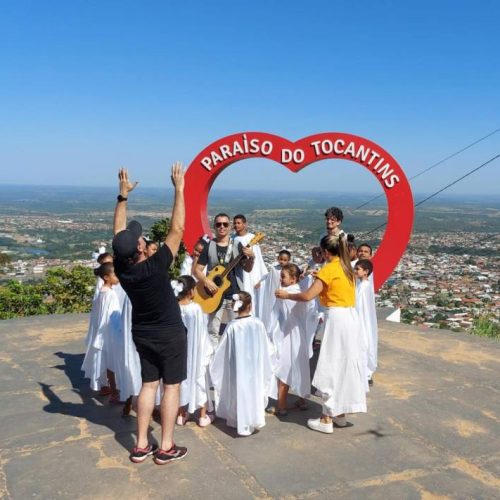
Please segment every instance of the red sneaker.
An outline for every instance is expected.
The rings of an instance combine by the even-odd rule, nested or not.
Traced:
[[[178,446],[174,444],[170,450],[166,450],[160,449],[156,452],[154,458],[154,462],[159,465],[163,465],[170,462],[181,459],[186,456],[187,452],[187,448],[185,447]]]

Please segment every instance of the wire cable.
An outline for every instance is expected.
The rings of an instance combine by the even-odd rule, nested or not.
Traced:
[[[420,172],[409,178],[410,181],[429,171],[450,159],[456,156],[477,144],[490,137],[500,131],[500,128],[498,128],[484,136],[468,145],[455,152],[433,164],[426,168]],[[353,211],[359,210],[361,208],[380,198],[384,196],[384,193],[377,195],[366,202],[353,209]]]
[[[450,187],[479,170],[500,157],[500,154],[498,154],[477,167],[476,167],[457,179],[453,181],[437,191],[422,200],[416,204],[415,203],[415,208],[421,205],[432,198],[441,193]],[[384,223],[371,230],[367,232],[362,234],[362,237],[365,237],[371,234],[377,230],[388,224],[385,221]]]

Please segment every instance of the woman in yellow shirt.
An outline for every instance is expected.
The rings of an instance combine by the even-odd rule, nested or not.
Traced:
[[[291,294],[281,289],[276,291],[276,298],[300,301],[309,301],[319,296],[320,302],[325,308],[325,330],[317,365],[312,383],[317,389],[317,394],[323,399],[322,414],[320,418],[308,420],[307,424],[311,429],[326,433],[332,433],[334,424],[338,427],[346,427],[345,413],[366,412],[366,394],[368,387],[365,374],[364,349],[361,329],[355,306],[355,279],[349,257],[345,236],[327,236],[322,238],[320,245],[327,263],[316,275],[314,282],[309,289],[301,293]]]

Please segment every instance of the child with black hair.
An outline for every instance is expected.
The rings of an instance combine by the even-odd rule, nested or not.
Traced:
[[[113,256],[112,254],[108,252],[104,252],[98,256],[96,260],[97,260],[98,267],[96,269],[101,265],[105,263],[113,263]],[[96,275],[96,280],[96,284],[94,292],[93,300],[95,300],[99,294],[99,292],[103,284],[103,280],[98,276]],[[95,270],[94,271],[94,275],[95,274]]]
[[[187,331],[187,377],[181,384],[180,392],[179,409],[177,420],[177,425],[184,425],[191,414],[200,408],[200,416],[198,422],[199,427],[205,427],[211,424],[214,419],[213,415],[206,413],[213,409],[209,394],[208,368],[213,354],[213,347],[208,332],[208,317],[203,312],[199,304],[193,302],[194,293],[196,282],[192,276],[184,275],[171,282],[180,307],[182,319]]]
[[[159,248],[158,242],[152,240],[148,240],[147,242],[146,240],[146,256],[149,257],[153,256],[158,250]]]
[[[377,355],[378,333],[374,291],[373,284],[370,280],[370,276],[373,270],[373,265],[371,261],[367,259],[359,259],[355,265],[354,270],[356,277],[356,308],[362,327],[363,337],[366,347],[366,367],[368,383],[373,385],[373,374],[377,367]]]
[[[113,351],[112,346],[113,336],[118,335],[120,331],[121,311],[120,301],[113,287],[119,283],[112,263],[106,262],[94,270],[95,274],[103,280],[103,284],[97,298],[94,303],[94,310],[91,317],[87,341],[87,351],[82,366],[85,376],[90,379],[90,388],[96,391],[106,386],[106,377],[109,383],[112,403],[119,401],[113,368]]]
[[[269,408],[268,411],[278,416],[284,416],[288,415],[287,406],[287,396],[290,388],[299,398],[294,405],[303,410],[308,409],[304,398],[310,396],[311,378],[310,373],[309,360],[313,353],[312,344],[316,329],[317,319],[317,313],[314,301],[304,302],[299,302],[288,300],[277,300],[275,305],[276,321],[272,329],[272,339],[276,353],[276,362],[274,368],[274,372],[278,381],[278,409]],[[289,293],[301,293],[299,282],[301,271],[296,264],[286,264],[281,270],[281,288]]]
[[[285,249],[279,251],[277,258],[277,264],[271,266],[269,272],[261,283],[261,286],[257,293],[257,297],[258,305],[256,309],[256,315],[264,324],[271,339],[271,328],[275,321],[273,310],[276,300],[274,293],[280,286],[280,274],[282,268],[291,262],[291,252]]]
[[[228,323],[215,353],[210,372],[214,388],[216,415],[224,419],[229,427],[235,427],[239,435],[248,436],[265,425],[265,410],[270,392],[272,388],[273,376],[271,360],[272,347],[269,341],[263,322],[251,316],[252,302],[250,294],[243,291],[233,295],[233,310],[239,316]]]
[[[348,241],[347,245],[349,254],[350,262],[351,260],[351,265],[354,267],[358,259],[357,254],[357,249],[356,244],[352,241]]]

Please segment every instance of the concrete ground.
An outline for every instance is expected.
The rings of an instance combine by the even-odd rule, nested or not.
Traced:
[[[176,441],[190,449],[185,461],[157,467],[150,459],[137,466],[128,460],[128,450],[134,443],[135,415],[121,418],[121,407],[112,406],[89,390],[80,370],[88,315],[63,315],[0,321],[0,430],[0,498],[144,498],[153,494],[155,498],[290,498],[372,498],[389,499],[500,498],[500,342],[437,330],[423,330],[381,321],[379,367],[369,399],[369,413],[347,418],[354,426],[326,435],[307,430],[306,418],[319,416],[320,407],[314,396],[307,411],[293,410],[287,418],[266,417],[267,426],[251,437],[239,438],[219,420],[209,428],[201,429],[191,422],[176,431]],[[152,422],[152,436],[158,436],[158,423]]]

